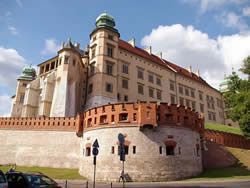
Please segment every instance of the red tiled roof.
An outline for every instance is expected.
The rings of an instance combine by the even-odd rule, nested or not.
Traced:
[[[212,86],[211,86],[204,80],[200,77],[193,73],[191,73],[187,70],[186,69],[179,66],[166,60],[162,59],[157,56],[153,54],[150,54],[144,50],[135,46],[134,48],[131,44],[130,44],[127,42],[120,39],[119,40],[119,48],[120,48],[132,53],[149,60],[160,65],[164,66],[169,69],[171,70],[172,69],[181,75],[182,75],[191,79],[214,89]]]

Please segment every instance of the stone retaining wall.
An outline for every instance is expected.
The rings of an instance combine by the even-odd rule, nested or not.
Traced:
[[[16,163],[17,165],[24,166],[37,166],[46,167],[69,168],[79,168],[80,146],[80,138],[76,136],[76,132],[56,131],[35,131],[7,130],[0,130],[0,164]]]

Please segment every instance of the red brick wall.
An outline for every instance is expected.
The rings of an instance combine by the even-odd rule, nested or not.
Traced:
[[[215,143],[230,147],[241,148],[246,149],[250,149],[250,142],[249,138],[248,140],[244,137],[239,135],[217,131],[211,130],[206,129],[204,132],[204,137],[205,139]]]
[[[218,144],[214,142],[207,141],[206,143],[206,147],[207,149],[202,151],[202,158],[203,166],[205,169],[212,168],[217,168],[228,167],[234,165],[238,161],[230,152],[225,149],[223,145]]]
[[[18,118],[12,117],[8,118],[4,117],[0,117],[0,129],[6,129],[25,130],[49,130],[62,131],[66,131],[79,132],[80,126],[79,126],[81,121],[79,116],[75,116],[77,117],[34,117]]]
[[[186,127],[198,132],[203,132],[204,128],[204,118],[200,116],[197,112],[193,111],[189,108],[185,108],[184,106],[178,106],[173,104],[161,103],[158,106],[156,102],[145,103],[147,102],[140,102],[138,103],[126,103],[110,104],[99,107],[94,108],[84,112],[84,130],[88,130],[93,129],[114,126],[138,126],[142,128],[145,126],[157,127],[158,125],[163,126],[171,126]],[[126,113],[127,117],[126,120],[121,120],[121,115]]]
[[[152,102],[148,103],[144,102],[137,103],[124,103],[110,104],[94,108],[86,111],[82,113],[75,117],[38,117],[16,118],[12,117],[8,118],[0,118],[0,129],[10,129],[33,130],[47,130],[70,131],[76,131],[78,136],[82,135],[83,131],[86,130],[101,128],[105,127],[122,126],[137,126],[142,128],[145,126],[149,126],[154,127],[159,126],[169,126],[184,127],[189,128],[195,131],[202,133],[204,129],[204,118],[200,116],[197,112],[193,111],[189,108],[185,108],[184,106],[179,106],[172,104],[162,103],[158,105],[156,102]]]

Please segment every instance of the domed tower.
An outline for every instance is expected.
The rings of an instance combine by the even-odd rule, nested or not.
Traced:
[[[89,57],[89,63],[88,82],[87,95],[86,108],[89,108],[109,103],[117,102],[117,63],[118,43],[120,35],[118,31],[115,27],[115,22],[114,18],[110,15],[106,13],[102,13],[101,15],[97,17],[95,25],[96,25],[95,29],[91,32],[90,36]]]
[[[12,98],[12,104],[11,113],[11,117],[21,117],[22,111],[25,95],[25,90],[28,84],[36,78],[36,73],[35,69],[30,66],[29,67],[25,67],[22,72],[22,74],[17,80],[17,84],[16,93]]]

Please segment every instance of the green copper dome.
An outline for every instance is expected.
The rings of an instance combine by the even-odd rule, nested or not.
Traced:
[[[101,14],[97,17],[96,22],[96,27],[100,27],[105,26],[113,28],[115,27],[115,21],[113,17],[107,13],[106,12]]]
[[[36,75],[36,73],[35,69],[30,66],[31,67],[25,67],[22,72],[22,75],[17,79],[20,80],[27,80],[31,81],[35,79]]]
[[[90,36],[98,30],[103,28],[109,30],[118,34],[119,37],[120,35],[118,31],[115,27],[115,21],[114,17],[113,17],[107,13],[106,12],[101,14],[97,17],[97,18],[95,23],[96,27],[91,33]]]

